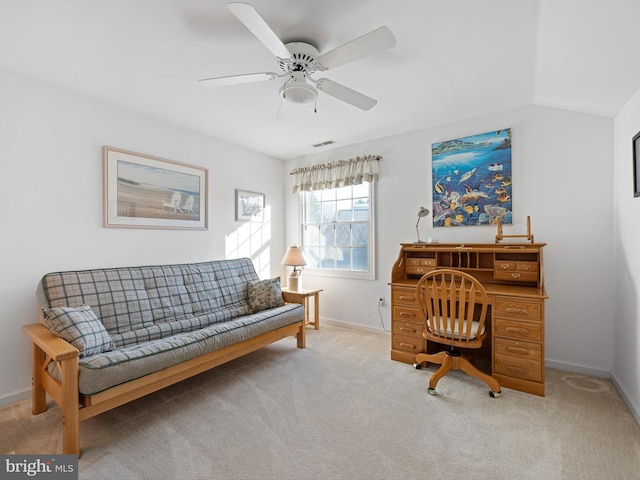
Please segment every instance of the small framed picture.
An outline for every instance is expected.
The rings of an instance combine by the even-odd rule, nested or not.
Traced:
[[[633,138],[632,142],[633,146],[633,153],[634,191],[634,197],[640,197],[640,132],[638,132]]]
[[[264,222],[265,195],[266,194],[237,189],[235,191],[235,205],[236,221]]]

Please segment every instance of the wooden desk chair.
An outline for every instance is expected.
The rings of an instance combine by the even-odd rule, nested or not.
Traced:
[[[477,369],[467,358],[463,357],[457,348],[480,348],[486,335],[485,322],[488,309],[488,295],[483,285],[471,275],[460,271],[449,269],[438,269],[424,275],[418,282],[416,296],[425,324],[423,336],[426,340],[450,346],[450,350],[432,354],[421,353],[416,356],[414,367],[419,369],[424,361],[442,365],[430,378],[428,392],[432,395],[436,394],[435,388],[439,380],[452,369],[462,371],[485,382],[491,389],[490,396],[497,398],[501,393],[500,385],[497,380]]]

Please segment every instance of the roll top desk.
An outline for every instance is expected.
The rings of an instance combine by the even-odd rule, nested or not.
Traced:
[[[412,364],[417,353],[426,352],[432,353],[446,346],[428,344],[422,335],[424,324],[417,302],[415,287],[422,275],[439,268],[452,268],[471,274],[483,284],[489,296],[491,306],[487,322],[490,333],[478,355],[490,359],[491,373],[504,387],[544,396],[544,302],[548,297],[544,287],[543,252],[544,243],[476,244],[449,244],[410,243],[402,244],[398,258],[393,266],[391,278],[391,310],[392,324],[391,359]]]

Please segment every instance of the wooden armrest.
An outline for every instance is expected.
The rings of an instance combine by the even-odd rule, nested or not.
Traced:
[[[22,326],[22,330],[29,336],[33,343],[43,350],[54,361],[58,362],[79,356],[78,349],[54,334],[44,326],[40,324],[31,324]]]

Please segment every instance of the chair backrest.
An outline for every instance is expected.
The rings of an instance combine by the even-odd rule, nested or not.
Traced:
[[[418,281],[416,295],[421,312],[425,322],[424,337],[435,342],[459,347],[474,348],[480,348],[485,334],[485,322],[488,309],[488,295],[483,285],[476,279],[467,273],[451,269],[437,269],[426,274]]]

